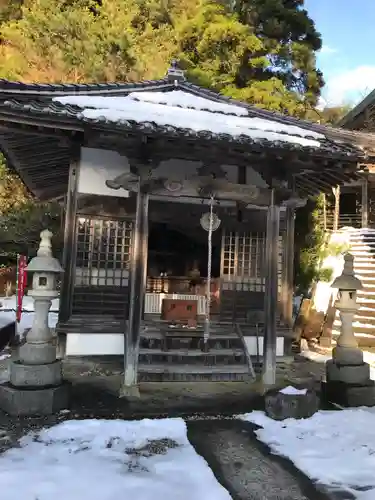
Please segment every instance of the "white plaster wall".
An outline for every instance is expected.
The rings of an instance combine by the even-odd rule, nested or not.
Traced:
[[[76,334],[70,333],[67,335],[66,352],[66,356],[79,356],[112,355],[124,355],[124,334],[97,333],[93,334]],[[244,337],[245,341],[245,346],[248,352],[252,356],[257,355],[257,340],[260,357],[263,355],[263,337],[258,338],[252,336]],[[284,337],[278,337],[276,347],[276,356],[280,357],[284,356]]]
[[[78,192],[81,194],[89,194],[105,196],[125,197],[129,197],[129,192],[123,189],[115,190],[108,188],[105,183],[107,179],[112,179],[121,174],[130,170],[129,164],[127,158],[114,151],[89,148],[81,148],[81,157],[78,182]]]
[[[120,355],[124,354],[124,334],[97,333],[93,334],[83,334],[69,333],[67,335],[65,356],[86,356],[99,355],[103,356],[108,355]]]
[[[246,347],[248,352],[251,356],[255,356],[259,352],[260,357],[264,356],[263,355],[263,337],[258,338],[254,336],[246,336],[244,338]],[[284,337],[277,337],[276,348],[276,356],[284,356]],[[258,348],[257,346],[258,343]]]

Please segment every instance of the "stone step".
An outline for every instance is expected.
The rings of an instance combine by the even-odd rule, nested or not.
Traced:
[[[138,367],[139,382],[183,382],[194,381],[198,382],[213,381],[251,381],[253,378],[247,365],[238,365],[212,366],[207,366],[203,364],[198,365],[172,365],[167,363],[159,365],[152,365],[140,363]]]
[[[150,336],[146,337],[142,336],[140,340],[140,349],[154,349],[163,350],[164,346],[168,351],[173,349],[180,350],[186,350],[186,349],[199,351],[205,351],[204,338],[191,338],[167,337],[165,340],[161,337],[154,337]],[[210,350],[235,349],[243,349],[243,342],[239,337],[234,335],[220,336],[210,335],[207,343]]]
[[[366,315],[365,312],[363,315],[359,314],[356,314],[354,318],[354,322],[364,324],[369,324],[374,325],[374,329],[375,327],[375,310],[373,316]],[[337,318],[339,318],[338,314],[337,313]]]
[[[357,278],[361,281],[363,287],[365,287],[362,289],[368,289],[370,290],[374,287],[371,285],[375,285],[375,280],[371,278],[364,276],[366,277],[361,276],[361,278]],[[359,276],[357,275],[356,275],[357,277]]]
[[[358,333],[360,334],[355,334],[355,337],[358,343],[359,347],[364,348],[374,348],[375,346],[375,335],[364,334]],[[332,330],[332,336],[334,340],[338,338],[339,334],[339,330]]]
[[[369,304],[373,304],[373,307],[375,307],[375,298],[371,298],[367,296],[360,296],[358,299],[358,303],[362,306],[370,307]]]
[[[355,243],[350,243],[349,247],[348,247],[350,252],[353,251],[366,251],[370,253],[372,253],[375,247],[375,243],[365,241],[361,242]]]
[[[367,317],[375,317],[375,308],[371,307],[368,307],[368,305],[364,305],[360,307],[356,314],[356,317],[366,316]]]
[[[216,349],[205,353],[196,350],[183,352],[182,350],[173,350],[166,352],[159,349],[140,349],[139,362],[144,364],[148,364],[153,366],[157,366],[166,364],[171,365],[194,365],[215,366],[238,365],[247,365],[247,359],[244,350],[236,349]]]
[[[362,323],[357,321],[353,321],[353,330],[355,334],[363,334],[374,335],[375,337],[375,326],[374,324],[370,324]],[[341,321],[336,319],[333,325],[336,331],[340,331]]]
[[[375,273],[375,267],[373,266],[366,266],[362,265],[354,269],[355,276],[360,276],[365,278],[370,278],[374,277]]]

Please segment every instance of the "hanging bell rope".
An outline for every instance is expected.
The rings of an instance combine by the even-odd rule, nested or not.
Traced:
[[[201,218],[200,222],[202,227],[208,232],[208,248],[207,271],[206,298],[205,318],[204,333],[204,343],[207,344],[210,334],[210,320],[211,298],[211,289],[212,267],[212,235],[215,230],[217,230],[220,225],[220,220],[217,215],[213,211],[214,202],[214,198],[215,197],[211,196],[209,205],[210,205],[209,213],[204,214]]]

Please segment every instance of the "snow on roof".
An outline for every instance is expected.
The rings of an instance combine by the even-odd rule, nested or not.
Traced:
[[[208,131],[215,134],[226,134],[236,137],[243,135],[255,140],[268,140],[272,142],[286,142],[314,148],[320,148],[319,139],[325,139],[324,135],[295,126],[287,125],[270,120],[253,117],[249,117],[246,108],[224,103],[220,103],[206,99],[181,91],[172,92],[134,92],[122,97],[76,95],[53,98],[53,100],[62,104],[76,105],[83,109],[81,114],[84,118],[92,120],[101,120],[119,123],[126,121],[134,121],[139,123],[152,122],[160,126],[169,126],[201,132]]]
[[[177,90],[172,92],[134,92],[130,94],[130,97],[135,100],[158,104],[162,104],[184,108],[189,108],[197,110],[215,112],[219,112],[225,114],[230,114],[238,116],[247,116],[248,112],[246,108],[227,103],[213,101],[202,97],[196,96],[180,90]]]

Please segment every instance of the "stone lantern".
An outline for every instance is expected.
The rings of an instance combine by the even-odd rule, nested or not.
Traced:
[[[33,280],[32,289],[28,293],[34,300],[34,320],[31,330],[27,333],[26,341],[19,349],[19,359],[10,364],[10,383],[0,386],[0,408],[12,415],[44,415],[56,412],[67,407],[68,399],[68,386],[62,382],[62,368],[61,361],[56,359],[56,346],[50,329],[48,325],[48,316],[52,301],[58,294],[56,287],[56,279],[63,270],[58,260],[53,257],[51,241],[52,232],[45,230],[40,233],[41,240],[37,255],[32,259],[27,267],[28,272],[33,273]]]
[[[363,288],[361,282],[354,274],[354,257],[347,253],[344,257],[344,268],[341,276],[337,277],[332,284],[332,288],[338,289],[338,296],[334,307],[339,311],[341,322],[340,334],[337,340],[337,346],[333,349],[332,358],[326,364],[326,379],[323,383],[323,392],[329,401],[345,406],[375,406],[375,384],[370,378],[370,366],[363,361],[363,352],[358,348],[358,344],[353,331],[353,322],[356,312],[359,308],[357,301],[357,291]]]

